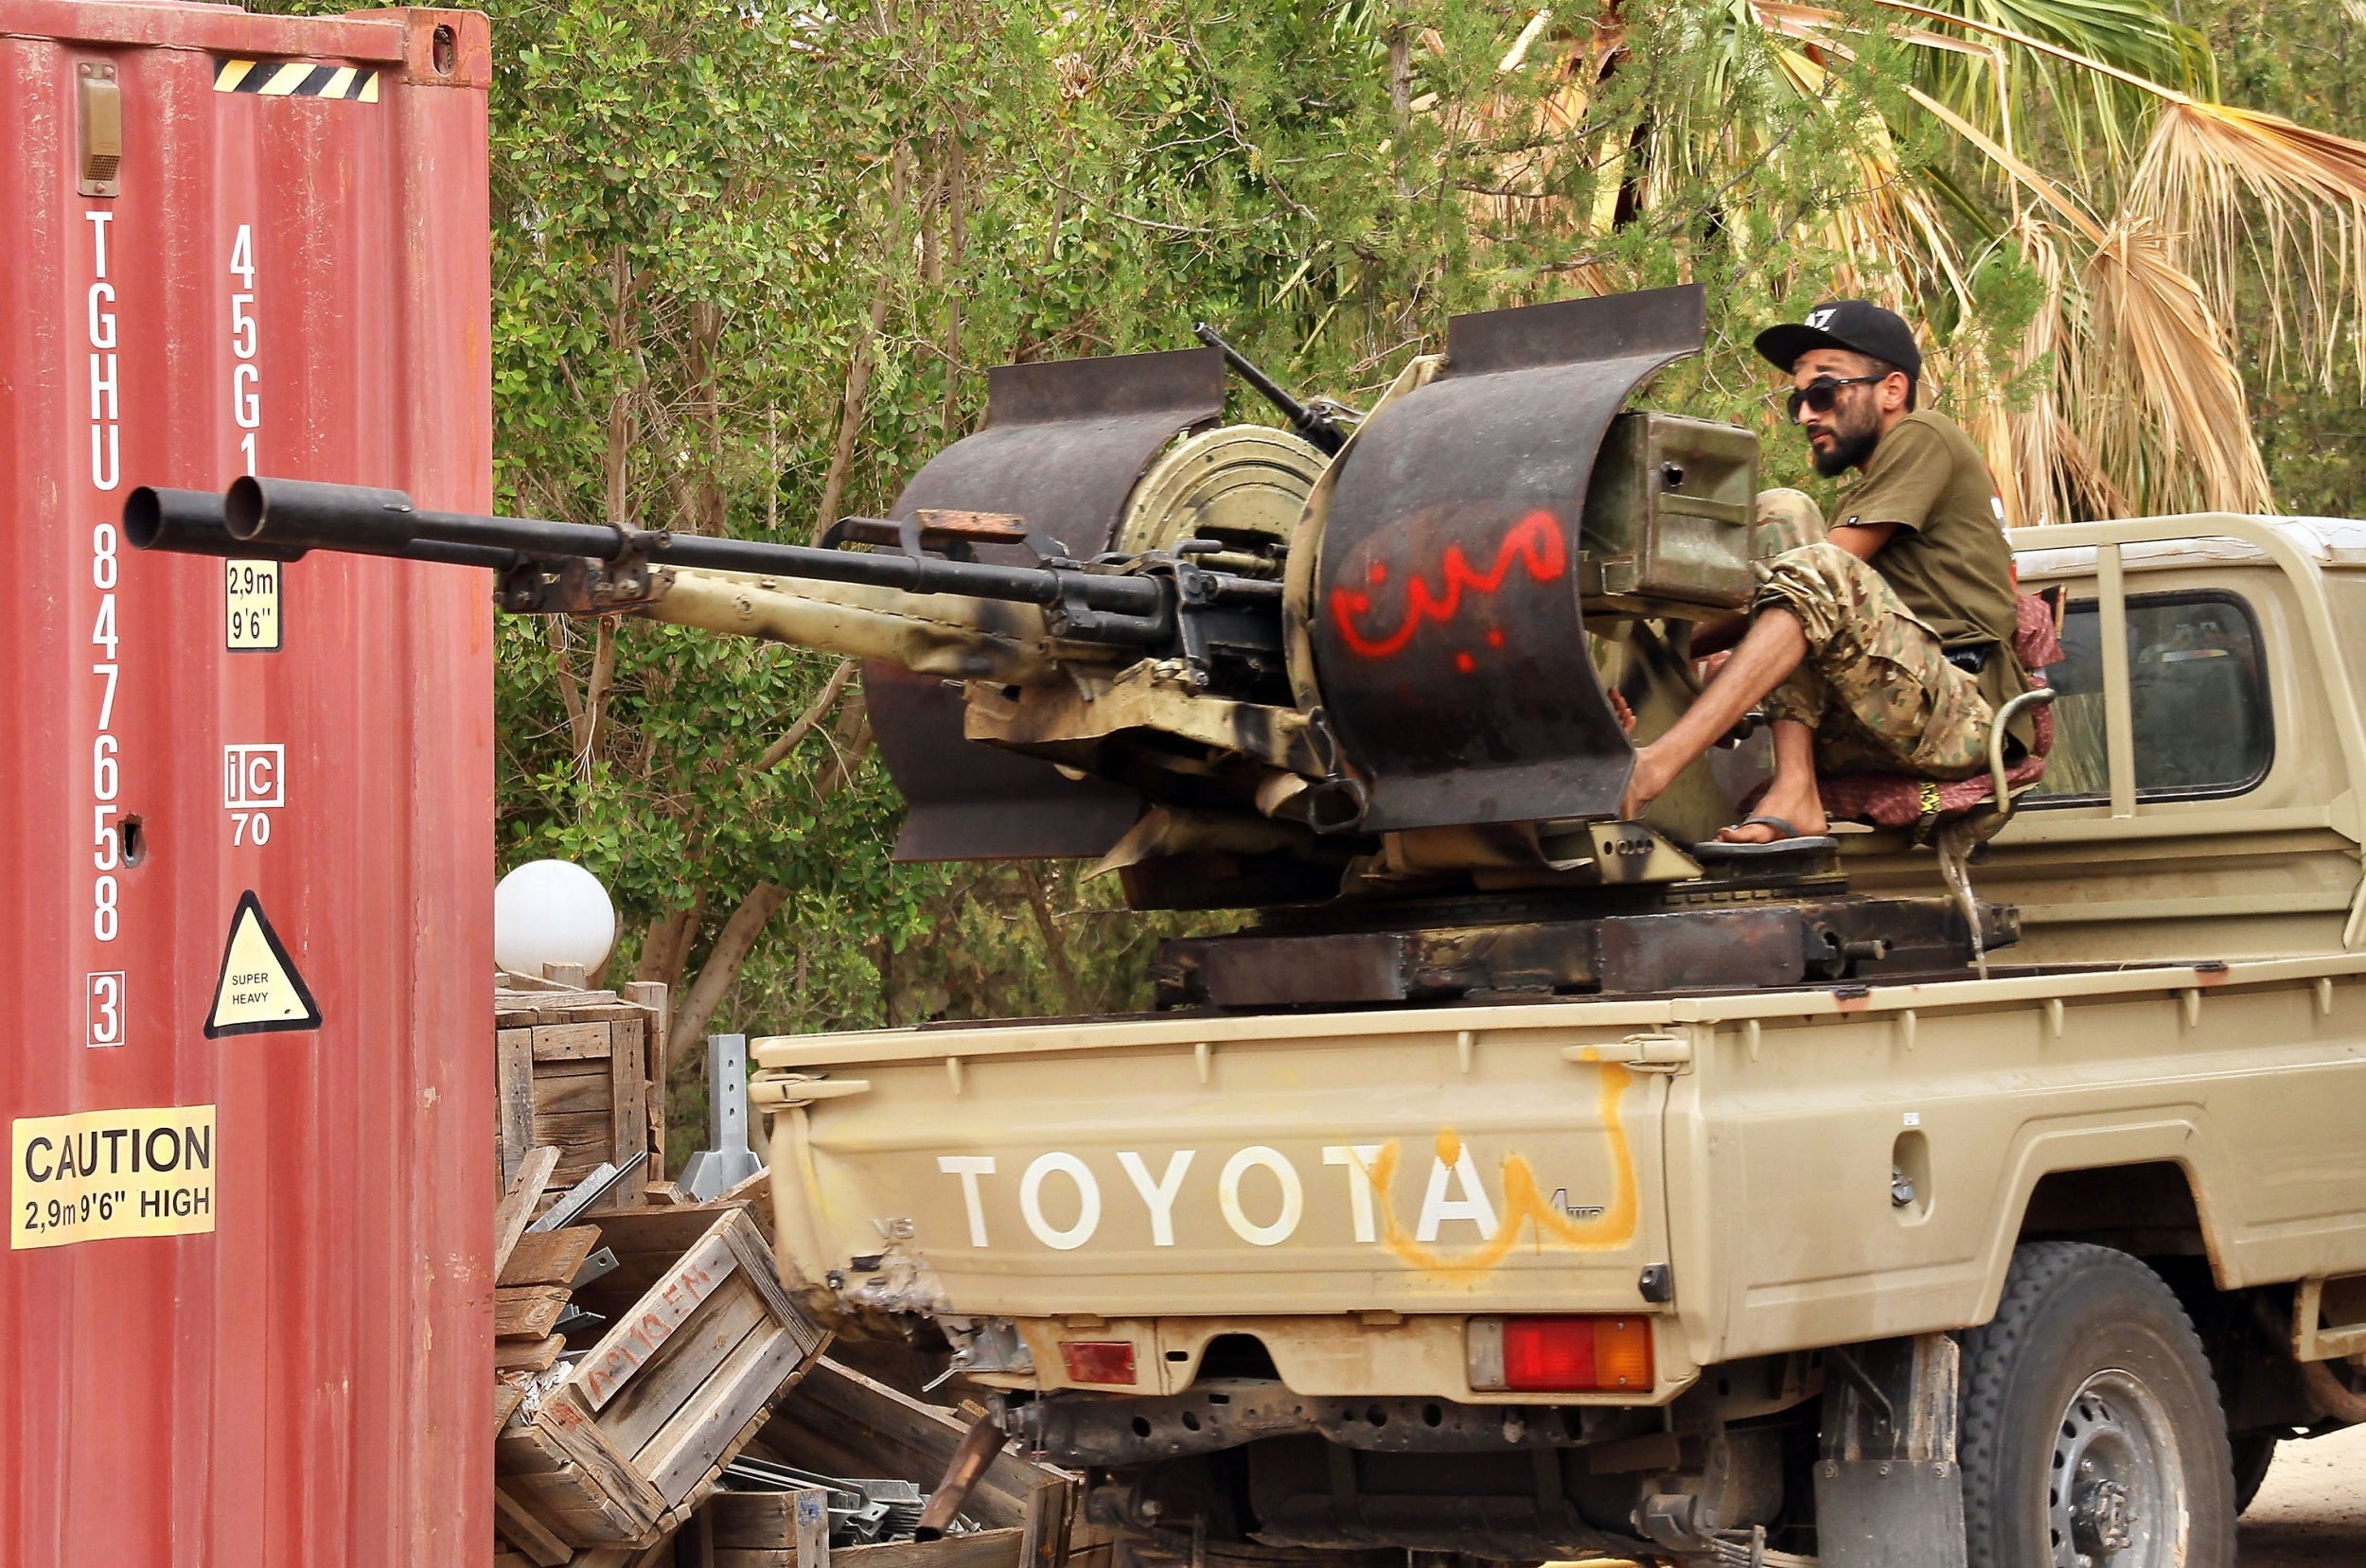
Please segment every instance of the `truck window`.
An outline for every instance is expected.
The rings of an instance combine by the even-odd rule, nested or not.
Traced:
[[[2260,783],[2273,759],[2273,735],[2262,643],[2254,616],[2240,599],[2226,593],[2189,592],[2131,595],[2127,599],[2131,713],[2138,800],[2182,800],[2240,794]],[[2069,605],[2062,638],[2064,658],[2046,671],[2057,691],[2057,737],[2045,774],[2028,803],[2084,803],[2108,797],[2100,617],[2094,600]]]

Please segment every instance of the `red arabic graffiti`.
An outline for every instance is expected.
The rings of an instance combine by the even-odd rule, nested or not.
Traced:
[[[1351,651],[1368,658],[1391,658],[1410,643],[1425,619],[1444,624],[1457,615],[1465,591],[1491,595],[1500,588],[1517,559],[1536,582],[1549,582],[1562,576],[1566,568],[1565,545],[1556,518],[1543,509],[1524,516],[1503,537],[1492,567],[1483,573],[1473,570],[1459,544],[1447,546],[1440,562],[1441,592],[1434,596],[1426,580],[1418,574],[1409,581],[1404,623],[1382,638],[1366,636],[1353,622],[1371,608],[1368,592],[1336,586],[1331,593],[1331,608],[1339,635]],[[1376,586],[1386,580],[1386,566],[1375,561],[1368,571],[1369,581]],[[1490,646],[1501,646],[1501,633],[1490,632]],[[1471,669],[1470,655],[1458,657],[1458,667]]]

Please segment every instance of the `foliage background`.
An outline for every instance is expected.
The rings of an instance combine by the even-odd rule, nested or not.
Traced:
[[[1289,384],[1361,401],[1464,310],[1691,278],[1708,288],[1711,349],[1661,379],[1655,404],[1762,427],[1770,483],[1804,480],[1803,451],[1775,428],[1749,336],[1854,277],[1845,232],[1826,221],[1900,167],[1956,190],[1971,301],[1932,299],[1931,330],[2015,344],[2043,306],[2040,280],[1986,236],[1980,171],[1898,95],[1905,81],[1947,95],[1946,62],[1906,57],[1890,15],[1838,0],[1855,54],[1806,105],[1742,0],[1614,0],[1549,12],[1465,0],[1146,0],[1121,7],[1039,0],[877,0],[839,11],[758,0],[491,0],[497,481],[501,505],[531,514],[805,541],[832,515],[880,510],[925,458],[981,418],[986,364],[1189,345],[1192,322],[1210,318]],[[549,854],[581,861],[612,888],[627,930],[609,970],[678,986],[676,1137],[697,1144],[696,1036],[709,1027],[785,1033],[949,1016],[1047,1013],[1137,1006],[1147,950],[1175,922],[1125,917],[1071,866],[890,867],[898,803],[870,747],[856,682],[830,658],[649,625],[504,621],[500,636],[501,842],[504,866]],[[2344,133],[2359,130],[2349,81],[2366,25],[2342,0],[1960,0],[1942,9],[2104,31],[2138,17],[2137,56],[2183,24],[2207,50],[2149,62],[2194,84],[2216,65],[2218,97]],[[2289,357],[2244,388],[2285,510],[2346,514],[2357,509],[2358,390]],[[2131,160],[2072,87],[2040,76],[2024,97],[2019,154],[2105,201]],[[1624,51],[1573,106],[1559,62],[1614,26]]]

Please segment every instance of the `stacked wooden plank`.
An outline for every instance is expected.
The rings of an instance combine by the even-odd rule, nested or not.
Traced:
[[[554,1330],[571,1303],[573,1284],[602,1235],[595,1225],[579,1225],[521,1237],[498,1277],[495,1299],[496,1373],[540,1374],[553,1368],[564,1348],[564,1338]],[[497,1388],[497,1415],[504,1417],[515,1404],[502,1405]],[[519,1381],[501,1385],[521,1400]]]
[[[825,1358],[781,1404],[748,1452],[802,1468],[836,1475],[905,1475],[929,1489],[945,1473],[980,1411],[974,1406],[957,1409],[930,1404]],[[930,1542],[893,1542],[832,1549],[827,1556],[834,1568],[1064,1568],[1071,1552],[1086,1544],[1081,1476],[1004,1450],[998,1452],[962,1503],[960,1516],[976,1528]],[[721,1492],[708,1506],[715,1515],[713,1568],[815,1568],[809,1554],[796,1555],[777,1501]]]
[[[645,1188],[663,1181],[663,1044],[666,990],[662,985],[628,984],[623,995],[504,975],[495,992],[499,1181],[504,1190],[513,1183],[529,1151],[551,1146],[560,1151],[550,1191],[555,1198],[605,1162],[623,1168],[636,1154],[647,1154],[647,1163],[603,1202],[606,1207],[630,1207]]]
[[[937,1485],[980,1412],[933,1406],[821,1357],[829,1333],[781,1287],[768,1244],[769,1192],[761,1174],[712,1204],[685,1204],[662,1176],[664,987],[588,990],[580,971],[502,977],[496,994],[499,1202],[495,1216],[495,1568],[828,1568],[834,1555],[840,1568],[1062,1568],[1083,1530],[1080,1478],[1003,1452],[992,1461],[962,1507],[964,1529],[936,1541],[830,1546],[824,1490],[733,1491],[724,1471],[742,1453],[828,1475],[905,1477],[924,1490]],[[644,1167],[559,1229],[527,1229],[587,1175],[646,1153]]]
[[[756,1433],[781,1395],[813,1365],[828,1336],[781,1291],[769,1254],[743,1206],[726,1205],[613,1211],[598,1214],[599,1242],[618,1259],[615,1270],[560,1298],[599,1318],[598,1334],[569,1341],[548,1375],[531,1381],[497,1433],[495,1451],[498,1521],[503,1536],[537,1560],[557,1558],[556,1546],[644,1548],[668,1536],[715,1488],[721,1471]],[[548,1297],[537,1292],[516,1307],[520,1326],[531,1330]]]

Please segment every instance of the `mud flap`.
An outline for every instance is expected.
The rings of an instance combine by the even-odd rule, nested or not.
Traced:
[[[1968,1558],[1962,1475],[1957,1456],[1960,1348],[1946,1334],[1927,1334],[1827,1349],[1821,1446],[1814,1477],[1817,1529],[1821,1568],[1966,1568]]]

